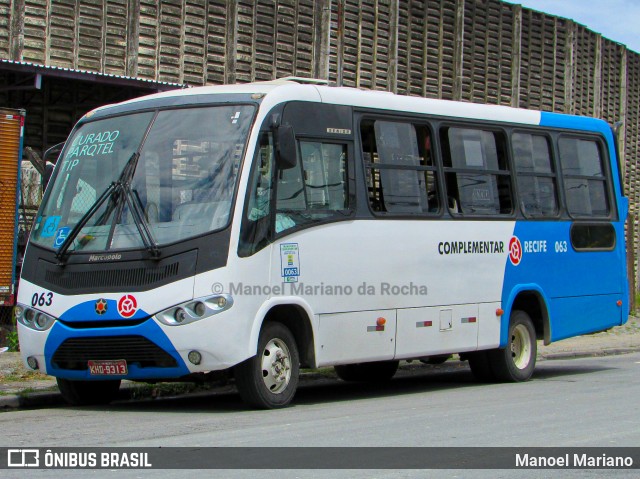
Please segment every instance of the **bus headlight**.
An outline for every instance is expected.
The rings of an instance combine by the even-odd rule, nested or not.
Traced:
[[[227,310],[233,306],[233,298],[227,294],[216,294],[210,296],[199,298],[174,306],[156,314],[155,319],[168,326],[178,326],[191,323],[214,315]]]
[[[45,313],[23,305],[16,305],[15,310],[16,320],[25,326],[33,330],[44,331],[50,328],[55,323],[55,318]]]

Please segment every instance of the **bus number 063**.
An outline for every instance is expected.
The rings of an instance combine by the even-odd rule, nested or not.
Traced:
[[[555,244],[555,252],[558,253],[564,253],[568,251],[568,246],[566,241],[556,241]]]
[[[42,307],[43,306],[51,306],[53,298],[53,293],[50,292],[45,294],[44,292],[39,294],[35,292],[32,298],[31,303],[33,307],[38,306]]]

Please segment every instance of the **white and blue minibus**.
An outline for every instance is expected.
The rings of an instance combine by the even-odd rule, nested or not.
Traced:
[[[318,81],[286,79],[263,83],[202,87],[162,93],[96,109],[83,117],[73,129],[59,157],[35,223],[24,260],[16,310],[22,358],[28,367],[56,377],[62,394],[72,404],[106,403],[115,398],[122,380],[144,381],[189,380],[221,370],[233,377],[243,401],[260,408],[284,407],[293,400],[301,368],[333,367],[343,380],[378,381],[392,378],[401,360],[445,358],[456,352],[483,381],[526,381],[533,375],[538,339],[547,343],[623,325],[629,313],[624,226],[628,210],[611,127],[603,120],[505,107],[429,99],[330,86]]]

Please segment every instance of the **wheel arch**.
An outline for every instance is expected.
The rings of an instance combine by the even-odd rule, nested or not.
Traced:
[[[257,350],[257,345],[260,332],[264,324],[268,322],[279,322],[288,328],[293,335],[297,345],[300,358],[301,367],[312,368],[316,368],[315,341],[314,342],[315,335],[314,326],[312,320],[313,316],[308,305],[298,302],[295,300],[288,301],[285,300],[264,305],[258,319],[254,324],[251,335],[251,344],[253,355]]]
[[[500,348],[506,347],[508,340],[508,335],[509,323],[511,315],[514,310],[520,310],[526,312],[530,317],[533,323],[536,333],[536,338],[544,340],[545,346],[551,343],[551,324],[549,310],[549,301],[542,288],[535,284],[527,284],[513,289],[509,297],[501,323],[501,329]]]

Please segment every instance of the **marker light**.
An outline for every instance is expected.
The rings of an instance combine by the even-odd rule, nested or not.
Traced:
[[[217,306],[220,308],[224,308],[226,306],[227,302],[226,298],[223,296],[217,296],[219,297],[215,297],[212,302]]]
[[[197,316],[201,317],[205,315],[206,313],[206,305],[202,302],[197,302],[194,307],[194,311]]]
[[[183,323],[188,317],[188,316],[185,310],[181,308],[177,308],[174,314],[174,318],[177,323]]]
[[[27,309],[24,313],[25,320],[30,323],[33,323],[34,319],[35,319],[36,313],[33,309]]]
[[[37,360],[34,356],[31,356],[27,358],[27,363],[30,368],[34,370],[38,370],[39,368],[39,366]]]
[[[45,314],[43,313],[39,313],[36,315],[35,322],[35,326],[39,329],[44,329],[47,323],[47,318]]]
[[[202,357],[200,353],[197,351],[193,350],[188,353],[188,359],[191,363],[195,365],[199,365],[201,363]]]

